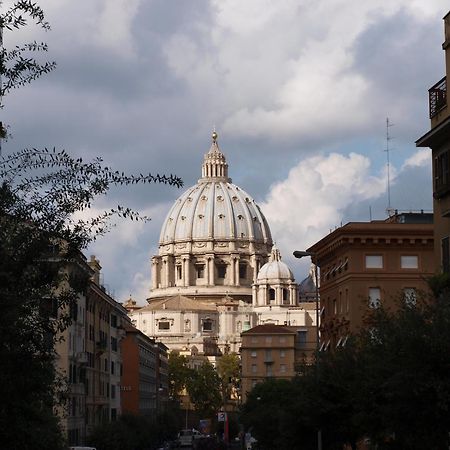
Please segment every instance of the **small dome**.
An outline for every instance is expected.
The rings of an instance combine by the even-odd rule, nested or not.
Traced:
[[[293,281],[294,279],[293,273],[285,263],[281,261],[281,256],[277,247],[273,247],[270,258],[269,262],[262,266],[258,272],[257,281],[259,282],[269,280],[286,280]]]

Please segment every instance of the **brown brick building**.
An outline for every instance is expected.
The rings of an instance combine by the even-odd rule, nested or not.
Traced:
[[[450,274],[450,155],[450,107],[447,92],[447,76],[445,76],[429,89],[429,114],[431,121],[431,130],[417,140],[416,145],[420,147],[428,147],[432,148],[433,170],[433,202],[435,231],[435,253],[436,269]],[[445,31],[445,40],[442,47],[445,52],[446,75],[450,75],[450,12],[444,17]]]
[[[320,268],[321,336],[321,350],[328,350],[345,344],[348,334],[355,331],[363,325],[363,318],[369,307],[376,307],[380,302],[389,307],[395,305],[396,299],[403,297],[408,301],[413,301],[418,291],[427,289],[425,278],[434,274],[433,233],[432,214],[395,214],[385,221],[359,222],[351,222],[337,229],[306,250],[313,253],[313,260]]]

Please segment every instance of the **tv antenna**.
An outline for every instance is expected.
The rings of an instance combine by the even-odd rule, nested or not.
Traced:
[[[391,204],[390,180],[390,152],[392,149],[390,146],[390,142],[393,138],[390,134],[390,128],[395,125],[390,121],[388,117],[386,119],[386,145],[385,150],[387,157],[387,187],[388,203],[386,211],[389,217],[393,211]]]

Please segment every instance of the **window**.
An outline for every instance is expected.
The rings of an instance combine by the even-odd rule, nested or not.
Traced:
[[[381,255],[366,255],[365,258],[365,267],[369,269],[382,269],[383,267],[383,256]]]
[[[205,332],[209,332],[212,331],[213,327],[213,321],[210,319],[205,319],[203,322],[202,326],[202,330]]]
[[[286,343],[286,337],[284,336],[280,336],[279,339],[279,343]]]
[[[116,397],[116,386],[113,384],[111,384],[111,399],[115,399]]]
[[[184,331],[187,332],[191,331],[191,321],[188,319],[186,319],[185,322]]]
[[[283,292],[283,302],[284,304],[288,304],[289,302],[289,290],[284,288],[282,292]]]
[[[300,347],[302,347],[306,345],[307,335],[307,331],[305,330],[299,330],[297,333],[297,342]]]
[[[416,289],[411,287],[407,288],[404,288],[403,291],[403,297],[406,304],[412,306],[416,304],[417,296]]]
[[[170,329],[170,322],[168,321],[159,321],[158,324],[158,329],[161,331],[165,331]]]
[[[271,349],[266,349],[265,352],[265,361],[269,362],[272,361],[272,354]]]
[[[270,288],[269,291],[269,299],[270,301],[274,301],[275,299],[275,290],[272,288]]]
[[[104,362],[104,371],[107,372],[108,370],[108,359],[105,359]]]
[[[381,296],[381,292],[380,288],[369,288],[369,307],[372,308],[378,308],[380,305]]]
[[[257,351],[251,351],[251,356],[252,358],[256,358],[257,356]]]
[[[267,377],[271,377],[273,376],[272,365],[266,365],[266,375]]]
[[[282,373],[286,373],[287,369],[286,371],[287,367],[286,364],[281,364],[280,367],[280,372]]]
[[[251,382],[252,388],[253,388],[257,385],[258,381],[258,380],[253,379]]]
[[[197,265],[196,266],[197,278],[202,279],[200,278],[204,278],[205,270],[205,265],[203,264],[199,264]]]
[[[239,265],[239,277],[242,279],[246,279],[247,277],[247,265],[244,263],[240,264]]]
[[[113,374],[114,376],[115,372],[115,362],[113,361],[111,361],[111,374]]]
[[[285,358],[285,350],[280,350],[280,358]]]
[[[113,337],[111,337],[111,350],[117,352],[118,348],[118,343],[117,338]]]
[[[258,343],[258,338],[254,336],[252,336],[251,339],[251,343]]]
[[[182,267],[181,265],[177,265],[176,268],[177,277],[180,281],[182,278]]]
[[[418,267],[418,256],[410,255],[405,255],[401,256],[401,268],[404,269],[417,269]]]
[[[272,343],[272,337],[270,336],[266,336],[265,341],[267,343]]]
[[[435,183],[434,187],[435,189],[435,195],[438,198],[444,194],[449,190],[450,186],[450,162],[449,151],[447,150],[436,156],[435,161],[434,173]]]
[[[252,373],[257,373],[257,366],[256,364],[252,364],[251,369],[252,367]]]
[[[444,237],[441,242],[442,256],[442,269],[444,273],[450,273],[450,248],[449,237]]]
[[[111,326],[115,328],[117,328],[117,316],[113,314],[111,316]]]
[[[226,277],[226,265],[224,264],[219,264],[221,265],[217,265],[217,274],[218,278],[223,279],[227,278]]]

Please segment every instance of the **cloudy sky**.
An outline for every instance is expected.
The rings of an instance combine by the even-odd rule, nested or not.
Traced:
[[[182,177],[186,188],[198,182],[203,155],[210,147],[210,135],[214,125],[219,133],[219,145],[227,157],[233,181],[253,196],[267,217],[275,240],[299,281],[306,275],[307,265],[291,258],[292,250],[306,248],[341,224],[353,221],[385,218],[388,204],[386,174],[386,117],[391,121],[391,206],[400,210],[432,210],[430,150],[416,148],[413,142],[428,130],[427,89],[444,76],[443,17],[448,11],[448,0],[77,0],[40,0],[53,30],[43,33],[35,26],[3,36],[7,48],[28,40],[45,40],[49,46],[48,59],[58,62],[56,70],[24,88],[12,92],[3,100],[2,121],[10,126],[13,138],[2,145],[4,155],[26,147],[57,147],[87,159],[101,156],[110,167],[131,172],[174,173]],[[123,202],[153,217],[149,224],[121,223],[87,252],[102,260],[104,283],[120,302],[131,294],[143,304],[150,285],[150,256],[156,253],[160,227],[171,204],[184,190],[153,185],[114,192],[97,203],[98,209]],[[4,10],[12,1],[3,1]]]

